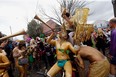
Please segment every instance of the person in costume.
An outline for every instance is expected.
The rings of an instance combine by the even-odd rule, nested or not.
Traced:
[[[5,46],[7,43],[7,41],[3,41],[0,45],[0,77],[9,77],[7,70],[10,65],[10,62],[6,55],[3,53],[3,50]]]
[[[15,62],[16,69],[17,67],[20,73],[20,77],[27,77],[27,73],[26,75],[27,69],[27,64],[20,64],[19,60],[20,60],[25,57],[26,57],[26,45],[24,41],[20,41],[18,45],[18,46],[13,49],[13,55]],[[27,62],[27,60],[24,61]]]
[[[110,62],[110,77],[115,77],[116,75],[116,43],[115,45],[116,41],[116,18],[113,18],[109,21],[109,25],[111,29],[111,37],[110,41],[111,39],[110,44],[110,50],[109,54]]]
[[[89,67],[88,73],[87,77],[107,77],[109,74],[110,68],[110,64],[108,60],[101,52],[94,48],[89,46],[81,46],[79,51],[77,52],[77,56],[74,57],[76,57],[76,61],[79,66],[84,69],[85,65],[84,67],[84,59],[88,60],[90,62]]]
[[[66,30],[62,29],[60,33],[59,31],[59,36],[58,40],[51,39],[54,37],[55,33],[53,32],[47,40],[48,43],[53,45],[56,46],[56,53],[57,61],[51,68],[47,73],[48,76],[50,77],[54,77],[60,70],[64,69],[65,71],[65,76],[68,77],[72,77],[72,67],[69,55],[68,52],[69,54],[69,50],[73,52],[75,55],[78,49],[74,48],[71,43],[67,41],[68,36]]]
[[[96,48],[100,51],[102,51],[105,56],[106,54],[105,50],[106,46],[106,36],[104,34],[103,30],[100,28],[99,27],[97,31],[98,35],[96,38]]]
[[[65,11],[67,10],[65,8],[62,14],[63,19],[64,19],[63,23],[65,24],[66,28],[66,29],[68,32],[69,33],[75,30],[73,29],[74,27],[74,21],[72,20],[71,19],[70,13]]]

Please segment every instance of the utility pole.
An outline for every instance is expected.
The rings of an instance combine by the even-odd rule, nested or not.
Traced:
[[[113,7],[114,11],[114,17],[116,17],[116,0],[112,0]]]
[[[12,29],[10,25],[10,32],[12,36]],[[12,39],[13,41],[13,36]]]

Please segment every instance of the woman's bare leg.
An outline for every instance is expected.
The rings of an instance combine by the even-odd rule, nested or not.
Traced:
[[[72,77],[72,66],[70,61],[67,61],[64,67],[65,72],[66,76],[64,77]]]
[[[51,77],[52,77],[58,73],[62,68],[58,67],[57,63],[55,63],[48,72],[47,75]]]

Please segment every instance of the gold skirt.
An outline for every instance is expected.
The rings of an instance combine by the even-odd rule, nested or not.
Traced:
[[[89,69],[88,77],[107,77],[109,73],[110,69],[110,65],[106,57],[105,59],[101,61],[97,61],[93,63],[90,64]]]

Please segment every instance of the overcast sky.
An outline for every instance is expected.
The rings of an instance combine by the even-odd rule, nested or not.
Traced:
[[[38,8],[40,7],[44,8],[47,13],[52,15],[52,13],[50,9],[54,6],[54,7],[58,8],[59,4],[58,6],[57,0],[0,0],[0,31],[5,34],[10,35],[11,33],[10,28],[11,26],[12,32],[13,33],[15,33],[23,29],[26,29],[27,25],[27,23],[31,21],[33,18],[35,14],[39,14],[39,12]],[[88,17],[88,23],[92,22],[90,21],[103,20],[108,20],[113,17],[113,8],[111,2],[111,0],[95,0],[90,4],[86,6],[89,8],[90,8],[90,13],[94,13]],[[92,0],[85,0],[90,2],[93,1],[93,0]]]

